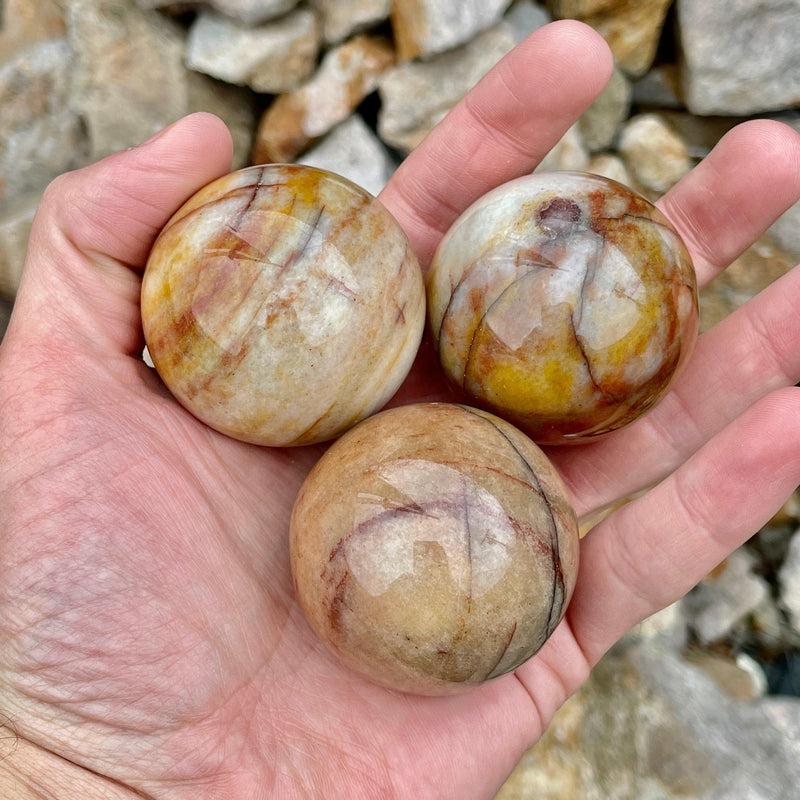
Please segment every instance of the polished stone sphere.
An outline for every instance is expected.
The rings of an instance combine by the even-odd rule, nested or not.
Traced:
[[[474,204],[455,222],[435,253],[428,285],[428,314],[435,344],[446,376],[481,405],[514,422],[539,443],[556,444],[587,440],[631,423],[660,400],[697,338],[698,301],[695,273],[686,247],[668,220],[650,202],[619,183],[595,175],[563,172],[534,174],[503,185]]]
[[[375,198],[342,177],[315,168],[293,165],[268,165],[245,169],[218,179],[193,196],[168,222],[151,251],[143,281],[141,303],[145,339],[156,369],[171,392],[194,415],[218,431],[247,442],[277,446],[304,445],[333,438],[384,405],[403,381],[416,355],[424,324],[424,287],[418,263],[399,224]]]
[[[309,474],[299,493],[292,516],[290,534],[291,564],[298,600],[311,627],[351,669],[386,687],[418,694],[448,694],[512,671],[539,650],[563,617],[576,581],[579,539],[576,520],[561,480],[541,450],[512,425],[486,412],[463,406],[431,403],[394,408],[364,421],[334,444]]]

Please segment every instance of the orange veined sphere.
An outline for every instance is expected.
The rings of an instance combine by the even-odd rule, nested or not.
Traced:
[[[414,362],[424,324],[425,294],[419,265],[401,228],[379,201],[346,179],[319,169],[295,165],[266,165],[242,170],[216,180],[192,197],[169,221],[153,247],[143,279],[141,305],[144,333],[151,357],[164,383],[186,408],[211,427],[234,438],[258,444],[278,446],[302,445],[331,439],[384,405],[396,391]]]
[[[462,406],[435,403],[406,406],[385,411],[359,424],[335,443],[312,469],[297,497],[290,528],[290,556],[297,597],[310,626],[344,664],[373,681],[393,689],[428,695],[454,693],[512,671],[539,650],[563,617],[576,583],[579,543],[577,522],[561,479],[540,449],[515,427],[490,413]]]
[[[697,339],[698,309],[696,278],[688,251],[672,225],[649,201],[614,181],[588,173],[540,173],[507,183],[480,199],[457,220],[441,243],[434,258],[428,284],[428,313],[433,336],[445,374],[481,405],[514,422],[539,443],[556,444],[585,441],[631,423],[660,400]]]

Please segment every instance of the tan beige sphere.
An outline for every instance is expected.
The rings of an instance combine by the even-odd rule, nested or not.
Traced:
[[[174,215],[155,243],[144,275],[141,298],[144,333],[155,366],[170,391],[189,411],[212,427],[235,438],[263,445],[283,446],[308,444],[331,439],[386,404],[403,381],[416,355],[424,325],[425,301],[421,271],[404,233],[386,209],[367,192],[333,173],[299,165],[270,165],[246,169],[218,179],[197,193]]]
[[[361,423],[332,446],[308,476],[298,496],[291,522],[291,563],[298,599],[311,627],[350,668],[387,687],[419,694],[447,694],[512,671],[539,650],[562,618],[576,581],[579,540],[576,519],[559,476],[541,450],[512,425],[484,411],[449,404],[421,404],[388,410]]]

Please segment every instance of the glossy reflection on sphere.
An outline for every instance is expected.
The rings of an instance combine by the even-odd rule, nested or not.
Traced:
[[[387,687],[419,694],[447,694],[511,671],[535,653],[561,620],[575,584],[578,555],[577,523],[560,478],[540,449],[512,425],[484,411],[449,404],[421,404],[388,410],[360,424],[332,446],[309,475],[300,492],[292,516],[290,539],[292,569],[299,602],[312,628],[351,668]]]
[[[493,191],[469,208],[449,231],[435,255],[428,286],[429,320],[442,365],[448,377],[483,405],[512,420],[540,443],[564,443],[600,435],[629,424],[659,400],[697,338],[697,281],[687,249],[667,219],[648,201],[615,181],[584,173],[543,173],[515,180]]]
[[[424,288],[419,266],[400,227],[376,199],[342,177],[315,168],[292,165],[252,167],[218,179],[197,193],[175,214],[160,235],[149,258],[142,286],[142,317],[147,345],[157,370],[170,390],[187,409],[212,427],[235,438],[259,444],[279,446],[308,444],[332,438],[385,404],[401,383],[415,358],[424,324]]]

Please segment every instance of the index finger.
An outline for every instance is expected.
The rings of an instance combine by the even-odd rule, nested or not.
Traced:
[[[464,210],[488,190],[531,171],[604,88],[611,74],[614,60],[603,38],[586,24],[565,19],[540,28],[502,59],[426,138],[397,171],[379,198],[403,226],[422,264],[427,266],[442,235]]]

